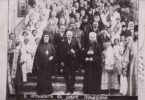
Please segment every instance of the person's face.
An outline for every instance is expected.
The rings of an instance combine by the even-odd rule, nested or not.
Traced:
[[[50,7],[50,6],[47,2],[46,7],[48,10]]]
[[[39,29],[40,27],[40,23],[36,23],[35,26],[36,29]]]
[[[109,26],[107,29],[108,34],[109,33],[111,33],[111,28]]]
[[[115,45],[118,45],[119,44],[119,40],[117,39],[115,39],[114,42]]]
[[[121,36],[120,39],[121,42],[124,42],[125,40],[125,36]]]
[[[75,18],[71,18],[70,23],[73,24],[75,23]]]
[[[73,35],[72,33],[67,33],[67,37],[66,35],[67,39],[72,39]]]
[[[21,47],[23,46],[23,42],[21,40],[19,43],[20,48]]]
[[[98,28],[98,23],[94,23],[93,26],[93,28],[96,28],[94,29]]]
[[[83,3],[85,8],[86,6],[87,8],[87,1],[85,1]]]
[[[48,26],[51,27],[53,26],[53,23],[50,19],[48,22]]]
[[[65,28],[60,28],[59,31],[60,33],[64,33],[65,32]]]
[[[132,42],[132,38],[131,37],[127,37],[126,40],[127,45],[128,45],[129,47]]]
[[[77,20],[78,19],[80,18],[80,14],[78,13],[77,12],[75,16]]]
[[[47,43],[45,44],[49,43],[49,35],[45,35],[44,38],[44,43]]]
[[[84,1],[85,0],[80,0],[80,3],[83,3]]]
[[[37,35],[37,31],[35,29],[32,33],[33,36],[36,36]]]
[[[119,23],[120,23],[120,19],[116,19],[116,22]]]
[[[125,9],[126,14],[127,13],[131,12],[130,11],[128,7],[126,8]]]
[[[29,35],[27,34],[29,33],[25,32],[23,33],[23,37],[25,37]]]
[[[37,12],[39,11],[39,9],[37,5],[34,6],[34,11]]]
[[[134,23],[129,23],[129,25],[128,25],[130,29],[134,29]]]
[[[93,36],[89,35],[89,39],[91,42],[95,41],[96,38]]]
[[[90,9],[88,13],[91,14],[93,14],[93,9]]]
[[[35,42],[37,46],[39,44],[40,40],[39,38],[36,38]]]
[[[29,27],[33,26],[33,21],[29,21],[28,24],[28,26],[31,26]]]
[[[31,14],[29,17],[30,20],[34,20],[34,14]]]
[[[29,43],[29,39],[25,38],[27,39],[24,39],[24,43],[27,45]]]
[[[134,36],[134,29],[131,29],[130,31],[132,36]]]
[[[115,33],[119,32],[118,31],[117,27],[114,27],[113,32]]]
[[[56,17],[56,13],[53,11],[51,14],[52,17]]]
[[[79,3],[76,2],[75,4],[75,8],[78,9],[79,7]]]
[[[121,23],[122,26],[127,24],[123,21]]]
[[[30,27],[27,25],[24,30],[26,31],[30,31]]]
[[[56,4],[53,4],[52,7],[53,11],[56,7]]]
[[[77,29],[81,28],[80,27],[80,23],[77,23],[76,26]]]
[[[94,16],[94,20],[95,22],[99,22],[100,18],[99,16]]]
[[[85,11],[83,10],[80,12],[81,16],[84,16],[85,15]]]
[[[65,24],[65,19],[63,18],[60,19],[60,24],[63,25]]]
[[[76,11],[75,7],[72,7],[72,12],[75,13]]]
[[[80,3],[80,7],[84,7],[83,3]]]
[[[126,31],[127,27],[122,27],[122,30],[125,31]]]
[[[86,18],[84,18],[83,21],[85,23],[87,23],[88,19]]]

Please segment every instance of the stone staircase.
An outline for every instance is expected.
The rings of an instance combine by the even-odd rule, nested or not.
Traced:
[[[19,92],[17,93],[22,94],[36,94],[37,77],[36,76],[28,75],[28,80],[25,84],[24,82],[23,84],[19,90]],[[55,95],[59,94],[61,95],[65,95],[64,91],[66,90],[66,86],[65,81],[63,76],[52,76],[53,85],[52,83],[53,89],[53,94]],[[84,77],[83,76],[84,72],[82,71],[83,72],[78,72],[77,70],[76,75],[75,79],[76,79],[75,85],[75,89],[74,94],[77,95],[77,94],[79,95],[83,94],[83,90],[82,92],[83,86],[83,81]]]

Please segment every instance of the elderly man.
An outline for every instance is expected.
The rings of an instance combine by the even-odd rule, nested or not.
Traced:
[[[55,36],[55,44],[54,42],[56,51],[57,61],[56,59],[57,68],[56,68],[58,76],[59,75],[63,74],[62,73],[61,71],[62,71],[61,61],[62,61],[61,55],[62,49],[62,44],[66,37],[65,31],[66,29],[67,28],[63,25],[62,24],[59,28],[59,30],[57,34]]]
[[[66,84],[66,93],[72,93],[74,92],[75,76],[75,70],[76,60],[78,48],[78,44],[77,43],[73,38],[73,32],[71,31],[67,31],[66,36],[67,37],[62,43],[62,66],[64,66],[64,76]]]
[[[85,94],[99,94],[101,90],[100,91],[101,87],[100,89],[101,85],[101,75],[102,71],[101,64],[101,51],[100,46],[97,42],[96,33],[94,32],[90,32],[89,35],[89,43],[88,43],[86,48],[85,51],[85,67],[84,82],[83,90]]]

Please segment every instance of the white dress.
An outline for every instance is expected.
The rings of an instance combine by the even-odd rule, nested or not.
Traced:
[[[114,51],[112,47],[113,46],[109,46],[103,53],[105,56],[104,55],[105,59],[103,60],[105,60],[102,72],[101,88],[103,90],[114,89],[118,90],[119,88],[119,84],[117,76],[117,72],[118,71],[114,70]]]
[[[23,81],[26,82],[27,80],[27,73],[31,73],[32,71],[32,60],[31,51],[31,47],[28,43],[28,45],[23,44],[22,48],[20,49],[21,53],[20,63],[21,62],[22,63],[22,67]]]

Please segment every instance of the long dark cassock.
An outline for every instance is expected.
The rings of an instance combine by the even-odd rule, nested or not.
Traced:
[[[78,46],[77,42],[73,39],[71,40],[70,44],[69,44],[67,39],[66,38],[64,42],[63,40],[62,47],[62,57],[64,64],[64,76],[66,83],[66,88],[67,90],[65,91],[72,92],[74,91],[75,77],[75,70],[76,60],[78,48]],[[72,48],[75,52],[76,53],[72,53],[71,50]]]
[[[39,45],[36,52],[34,60],[33,68],[33,72],[36,76],[37,74],[38,79],[37,80],[37,87],[36,87],[38,95],[39,94],[51,94],[53,92],[52,83],[52,76],[54,64],[54,60],[50,61],[49,58],[51,56],[53,56],[55,59],[55,50],[54,46],[50,43],[47,43],[47,44],[43,42],[44,38],[44,36],[47,34],[48,35],[47,31],[46,33],[43,33],[43,35]]]
[[[96,42],[92,42],[94,43],[89,42],[89,44],[88,44],[86,49],[85,50],[85,58],[91,58],[92,56],[93,60],[94,61],[85,61],[85,68],[84,81],[83,90],[85,94],[99,94],[101,89],[101,74],[102,70],[101,65],[101,50],[99,44]],[[89,49],[90,50],[94,52],[93,54],[88,54]]]

